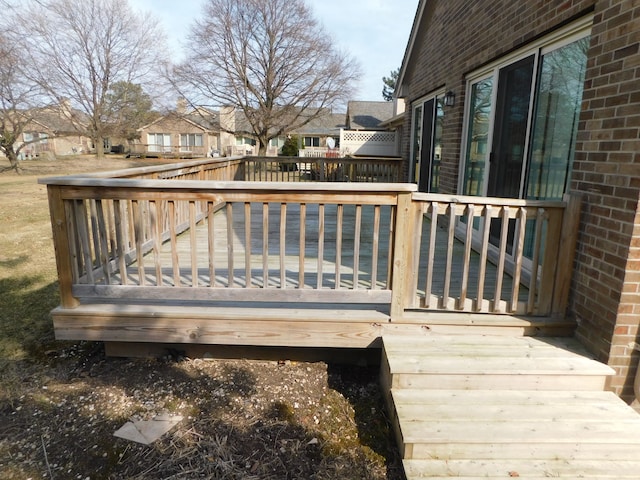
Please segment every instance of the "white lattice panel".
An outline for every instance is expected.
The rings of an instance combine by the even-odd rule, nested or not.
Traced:
[[[394,132],[384,132],[362,131],[344,131],[344,141],[349,142],[363,143],[368,142],[396,143],[395,142],[396,137]]]
[[[342,154],[382,156],[393,156],[397,155],[397,143],[396,132],[366,131],[357,131],[341,130],[340,147]]]

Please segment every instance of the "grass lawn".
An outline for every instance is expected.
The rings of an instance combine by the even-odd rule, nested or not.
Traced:
[[[99,162],[94,156],[75,156],[52,161],[40,160],[22,161],[22,173],[8,172],[0,174],[0,362],[22,359],[32,356],[39,357],[52,347],[53,331],[49,312],[59,303],[55,260],[48,206],[46,187],[37,183],[38,178],[90,171],[111,170],[158,163],[158,160],[125,159],[121,156],[109,156]]]

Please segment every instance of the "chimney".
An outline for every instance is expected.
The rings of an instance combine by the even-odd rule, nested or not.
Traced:
[[[177,99],[176,110],[177,114],[182,115],[186,114],[187,108],[187,100],[182,97]]]

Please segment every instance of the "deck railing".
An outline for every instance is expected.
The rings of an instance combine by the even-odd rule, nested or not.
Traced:
[[[89,176],[45,179],[48,189],[63,308],[71,308],[83,302],[118,301],[236,302],[258,301],[296,304],[300,302],[390,304],[391,320],[402,318],[407,310],[441,310],[476,313],[521,313],[533,315],[563,315],[568,293],[568,279],[563,273],[573,251],[576,216],[574,203],[443,196],[417,193],[413,184],[387,183],[252,182],[232,180],[245,177],[258,163],[235,160],[199,162]]]
[[[245,181],[277,181],[296,182],[307,181],[334,182],[397,183],[401,181],[401,158],[341,158],[311,157],[307,158],[293,157],[247,157],[245,161]]]

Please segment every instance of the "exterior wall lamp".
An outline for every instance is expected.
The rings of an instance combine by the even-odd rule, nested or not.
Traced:
[[[450,90],[445,93],[444,98],[444,106],[449,107],[453,107],[455,103],[455,95],[453,91]]]

